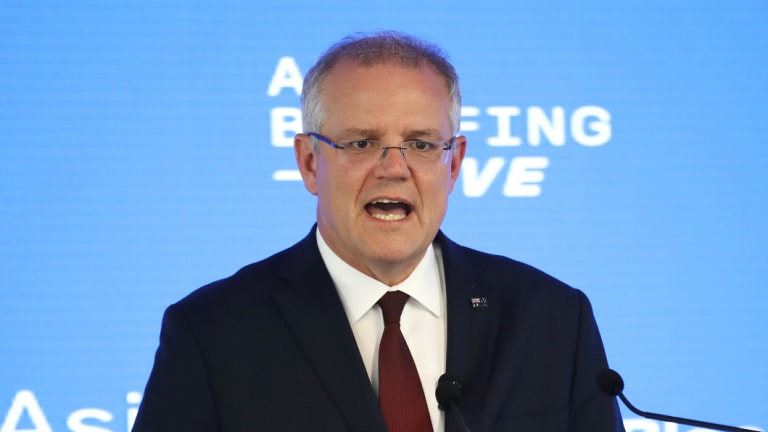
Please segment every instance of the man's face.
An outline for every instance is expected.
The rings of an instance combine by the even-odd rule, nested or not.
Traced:
[[[308,136],[301,134],[294,139],[297,161],[307,189],[318,196],[317,221],[320,232],[332,250],[353,267],[389,285],[393,285],[405,279],[419,262],[438,231],[446,212],[448,196],[453,188],[465,153],[466,139],[460,136],[455,140],[456,149],[432,165],[410,167],[397,149],[390,149],[383,159],[378,155],[367,163],[351,163],[340,150],[319,141],[316,153]],[[431,66],[414,69],[391,64],[362,68],[350,62],[342,62],[333,68],[321,85],[320,96],[326,108],[325,121],[319,133],[335,142],[350,139],[382,140],[385,146],[397,146],[406,141],[419,139],[432,142],[449,142],[453,134],[448,120],[451,103],[445,81]]]

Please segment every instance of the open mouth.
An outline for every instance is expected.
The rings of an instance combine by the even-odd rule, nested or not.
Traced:
[[[378,199],[365,206],[367,212],[373,217],[380,220],[389,221],[397,221],[406,218],[412,210],[412,206],[406,203],[400,201],[385,199]]]

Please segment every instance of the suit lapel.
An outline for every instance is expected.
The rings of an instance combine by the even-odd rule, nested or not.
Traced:
[[[447,318],[448,322],[446,373],[462,384],[461,411],[470,429],[479,422],[493,364],[496,335],[499,328],[500,304],[493,304],[497,297],[495,287],[482,281],[480,277],[482,270],[481,263],[474,260],[474,255],[464,248],[452,242],[441,233],[438,237],[443,258],[446,287]],[[446,431],[456,430],[454,423],[446,417]]]
[[[372,388],[344,310],[333,283],[319,254],[313,229],[309,236],[293,248],[280,271],[288,281],[287,285],[273,291],[273,297],[310,363],[352,430],[363,431],[386,431],[386,427],[378,405],[378,400]]]
[[[286,285],[273,291],[273,298],[310,363],[352,430],[385,432],[386,427],[342,305],[332,281],[318,252],[314,229],[305,239],[292,248],[280,271],[287,281]],[[441,233],[437,236],[442,254],[446,285],[446,299],[448,324],[446,373],[463,384],[461,410],[468,425],[479,424],[494,358],[494,343],[499,327],[499,305],[495,305],[496,288],[481,280],[481,263],[474,261],[474,255],[466,249],[452,242]],[[487,299],[487,307],[480,305],[473,307],[472,299]],[[446,418],[446,432],[458,430],[452,421]]]

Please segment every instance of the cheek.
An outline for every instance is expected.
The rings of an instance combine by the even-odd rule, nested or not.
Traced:
[[[447,205],[448,197],[453,188],[453,182],[447,172],[443,174],[441,171],[441,175],[435,177],[426,182],[423,182],[420,189],[423,203],[427,209],[434,213],[433,217],[437,217],[445,212]]]
[[[335,169],[326,161],[321,159],[317,161],[316,172],[316,180],[318,192],[321,197],[328,195],[334,190],[334,185],[335,181],[334,177]]]
[[[333,166],[324,163],[322,167],[318,166],[318,177],[317,181],[320,200],[325,202],[326,208],[338,211],[345,211],[351,207],[354,207],[361,187],[364,184],[365,178],[355,175],[354,171],[346,167]]]
[[[433,186],[432,193],[436,196],[446,197],[451,193],[458,178],[459,177],[454,178],[449,167],[444,170],[440,171],[439,175],[433,180]]]

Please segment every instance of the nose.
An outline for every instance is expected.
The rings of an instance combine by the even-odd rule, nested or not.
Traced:
[[[398,149],[401,156],[404,160],[406,158],[405,153],[405,148],[402,146],[388,146],[386,147],[382,147],[383,153],[382,151],[381,160],[386,159],[387,154],[390,149]]]
[[[377,165],[383,174],[381,175],[403,177],[408,176],[410,172],[405,153],[404,148],[399,146],[390,146],[388,147],[382,147],[383,152]],[[391,151],[392,155],[388,155],[390,149],[398,151]]]

